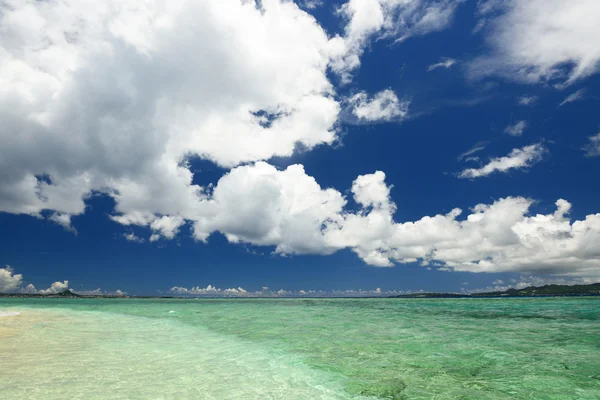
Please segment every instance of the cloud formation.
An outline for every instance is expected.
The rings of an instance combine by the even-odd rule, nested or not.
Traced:
[[[579,100],[583,99],[584,95],[585,95],[586,91],[585,89],[581,89],[567,96],[559,105],[559,107],[561,107],[569,103],[572,103]]]
[[[402,291],[384,291],[379,288],[372,290],[368,290],[360,289],[356,290],[352,289],[346,290],[286,290],[282,289],[276,290],[271,290],[267,287],[257,291],[248,291],[240,287],[238,288],[223,289],[217,288],[209,284],[206,288],[198,286],[189,288],[176,286],[168,290],[176,296],[191,297],[359,297],[388,296],[406,293]]]
[[[0,292],[11,292],[16,290],[20,288],[22,284],[23,279],[22,274],[15,274],[12,268],[8,265],[6,265],[5,268],[0,268]]]
[[[194,184],[186,159],[198,156],[226,167],[276,156],[290,156],[298,145],[306,149],[336,141],[336,122],[340,108],[326,74],[329,61],[329,38],[314,18],[289,1],[265,0],[260,6],[239,0],[171,1],[153,0],[124,6],[118,1],[108,1],[101,8],[93,1],[29,2],[10,0],[4,2],[0,19],[1,41],[0,128],[0,211],[40,216],[43,209],[51,211],[49,219],[69,228],[71,216],[85,212],[85,200],[95,191],[112,196],[123,222],[152,224],[157,236],[168,239],[175,234],[182,217],[192,215],[203,196],[203,188]]]
[[[258,4],[236,0],[180,1],[151,0],[124,5],[119,1],[106,1],[101,8],[91,0],[38,1],[6,0],[1,13],[0,74],[0,211],[42,216],[70,229],[72,217],[85,212],[85,202],[95,191],[111,197],[116,204],[112,219],[121,225],[148,227],[151,241],[173,239],[187,223],[197,240],[205,242],[215,233],[222,233],[229,242],[273,247],[276,254],[329,254],[348,248],[369,265],[385,267],[412,262],[454,270],[478,272],[523,271],[579,275],[598,274],[598,214],[571,223],[567,216],[571,204],[559,199],[555,214],[528,215],[533,200],[511,196],[488,204],[477,204],[466,218],[460,221],[461,210],[400,223],[393,220],[396,209],[382,170],[359,176],[352,183],[350,195],[359,208],[352,211],[344,194],[333,188],[324,188],[298,164],[281,170],[263,161],[276,156],[290,156],[297,149],[333,144],[338,137],[337,121],[341,108],[327,73],[329,67],[346,81],[360,64],[360,56],[371,41],[380,37],[398,41],[447,28],[461,0],[350,0],[338,10],[347,23],[343,35],[330,38],[314,18],[289,1],[264,0]],[[569,83],[597,71],[597,24],[590,20],[598,6],[596,1],[515,0],[493,24],[492,55],[475,65],[483,73],[512,74],[529,83],[564,77]],[[362,91],[350,99],[353,114],[362,121],[385,121],[405,117],[408,106],[389,89],[370,97]],[[482,167],[463,171],[460,177],[473,178],[530,166],[541,159],[544,149],[540,143],[518,149]],[[213,187],[196,185],[189,163],[196,156],[230,169]],[[0,278],[3,286],[20,291],[22,277],[5,267]],[[53,293],[69,286],[66,280],[39,292]],[[140,241],[132,232],[124,236],[129,240]],[[22,290],[36,291],[32,284]],[[564,64],[574,65],[565,73]]]
[[[0,268],[0,293],[12,293],[35,294],[49,295],[59,293],[69,289],[69,280],[53,282],[48,289],[37,290],[33,284],[29,284],[23,288],[24,283],[22,274],[15,274],[13,269],[6,264],[5,268]],[[94,290],[87,290],[72,291],[81,295],[107,295],[124,296],[128,293],[118,290],[114,292],[106,292],[99,288]]]
[[[352,114],[360,120],[371,122],[397,120],[407,117],[410,101],[400,101],[395,93],[390,88],[377,93],[371,98],[364,92],[357,93],[348,99]]]
[[[498,74],[508,78],[530,83],[558,80],[560,86],[569,84],[598,72],[600,65],[600,43],[597,39],[600,35],[600,26],[597,22],[597,17],[600,13],[600,3],[595,0],[520,0],[498,1],[485,1],[480,6],[480,13],[487,21],[486,37],[490,48],[490,54],[475,60],[470,67],[475,75]]]
[[[588,139],[589,143],[583,147],[584,152],[585,150],[585,155],[588,157],[593,157],[600,156],[600,133],[597,134],[589,137]]]
[[[30,284],[23,288],[23,278],[22,274],[15,274],[13,269],[8,264],[4,268],[0,268],[0,293],[7,293],[16,292],[32,294],[38,293],[41,294],[55,294],[68,289],[68,281],[60,282],[59,281],[55,282],[47,289],[37,290],[34,285]]]
[[[240,287],[236,288],[232,288],[224,289],[217,288],[209,284],[206,288],[203,288],[198,286],[190,288],[180,287],[176,286],[171,288],[170,291],[175,294],[179,295],[190,296],[199,296],[203,295],[216,296],[230,296],[234,297],[239,296],[247,296],[248,292],[244,289]]]
[[[534,200],[518,197],[507,197],[488,204],[478,204],[461,220],[462,210],[454,209],[448,213],[424,217],[416,221],[395,222],[396,205],[390,199],[390,188],[385,182],[385,174],[379,171],[357,177],[352,184],[350,192],[359,209],[353,212],[347,209],[347,199],[336,189],[324,189],[297,164],[280,171],[263,161],[256,164],[234,168],[219,181],[210,196],[199,205],[199,217],[192,222],[195,238],[208,243],[212,234],[219,232],[231,242],[274,247],[274,254],[330,254],[343,249],[350,249],[368,265],[384,267],[413,262],[442,269],[475,272],[504,272],[508,271],[585,276],[600,274],[600,256],[595,245],[600,238],[600,214],[587,215],[583,220],[571,222],[568,216],[571,206],[566,200],[558,200],[556,212],[548,214],[529,215]],[[522,150],[526,155],[531,150]]]
[[[485,165],[479,168],[469,168],[464,170],[459,174],[459,178],[466,178],[470,179],[489,176],[490,175],[497,172],[507,172],[513,169],[522,169],[527,168],[540,161],[546,151],[542,144],[538,143],[521,148],[513,149],[507,156],[495,158],[491,160]]]
[[[54,294],[59,293],[69,288],[69,282],[70,281],[66,280],[62,282],[58,281],[53,283],[52,284],[48,289],[40,290],[37,292],[40,294]]]
[[[518,98],[518,104],[524,106],[530,106],[536,103],[538,99],[538,97],[536,96],[522,96]]]
[[[145,241],[145,239],[134,234],[135,233],[130,232],[128,233],[124,233],[123,236],[126,240],[136,243],[144,243]]]
[[[338,12],[347,22],[343,36],[337,36],[331,39],[330,45],[331,69],[341,76],[343,82],[349,82],[352,77],[352,72],[360,66],[360,59],[365,49],[372,40],[385,38],[400,42],[412,37],[440,31],[448,27],[452,22],[455,10],[463,2],[460,0],[350,0],[339,8]]]
[[[427,71],[429,72],[439,68],[443,68],[448,69],[455,65],[457,61],[455,59],[449,58],[442,58],[439,62],[428,66]]]
[[[519,121],[514,124],[508,126],[504,129],[506,133],[512,136],[521,136],[526,128],[528,126],[527,125],[526,121]]]

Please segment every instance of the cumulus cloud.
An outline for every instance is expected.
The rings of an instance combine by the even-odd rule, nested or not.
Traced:
[[[0,293],[11,292],[15,292],[27,294],[38,294],[47,295],[56,294],[69,289],[69,280],[53,282],[50,287],[46,289],[39,290],[32,284],[23,287],[23,278],[22,274],[15,274],[13,269],[9,266],[7,264],[5,268],[0,268]],[[98,288],[99,289],[84,291],[76,291],[75,293],[83,295],[96,295],[111,294],[119,296],[123,296],[127,294],[118,289],[115,293],[105,292]]]
[[[302,165],[293,165],[281,171],[266,163],[260,162],[253,165],[241,166],[233,169],[219,180],[208,199],[200,203],[197,217],[193,225],[194,236],[199,240],[206,241],[211,234],[217,231],[223,233],[230,242],[237,243],[242,242],[265,246],[276,246],[276,253],[287,254],[312,253],[327,254],[334,251],[327,247],[321,234],[322,225],[331,219],[339,219],[339,215],[346,203],[341,193],[333,189],[322,189],[313,177],[307,175]]]
[[[388,89],[377,93],[372,97],[369,97],[365,92],[361,92],[354,95],[348,99],[352,114],[360,120],[369,121],[369,122],[398,120],[406,117],[408,113],[409,101],[400,101],[395,93],[392,90]]]
[[[560,107],[569,103],[570,103],[583,99],[584,95],[585,95],[586,91],[585,89],[581,89],[567,96],[559,105],[559,107]]]
[[[469,168],[464,170],[459,174],[459,178],[467,178],[471,179],[481,177],[485,177],[497,172],[506,172],[515,169],[520,169],[527,168],[541,160],[546,150],[540,143],[514,149],[506,156],[492,159],[489,163],[479,168]]]
[[[600,254],[593,244],[600,238],[600,214],[588,215],[585,219],[571,223],[568,217],[571,205],[563,199],[556,201],[557,209],[553,214],[528,216],[528,210],[534,202],[520,197],[509,197],[497,201],[490,205],[480,204],[474,207],[465,220],[456,220],[462,212],[459,208],[445,215],[437,215],[433,217],[424,217],[419,221],[396,224],[389,222],[389,230],[380,230],[379,242],[369,242],[359,254],[369,254],[368,249],[374,253],[372,259],[394,261],[401,263],[418,261],[422,264],[436,266],[449,270],[476,272],[534,271],[549,274],[589,276],[600,276]]]
[[[115,199],[117,222],[150,225],[158,236],[167,239],[175,234],[182,220],[194,216],[205,189],[193,183],[193,175],[186,160],[198,156],[226,167],[277,156],[290,156],[298,146],[308,149],[337,140],[336,122],[340,108],[327,75],[330,42],[325,32],[314,18],[289,1],[269,0],[257,4],[233,0],[179,1],[150,0],[125,6],[119,1],[106,1],[101,8],[89,0],[29,2],[9,0],[1,4],[0,25],[3,39],[0,46],[0,118],[3,122],[0,131],[0,211],[50,217],[53,221],[70,228],[70,217],[84,213],[86,199],[96,191]]]
[[[339,13],[347,22],[343,36],[336,36],[330,42],[329,47],[332,70],[341,76],[343,81],[347,82],[351,80],[352,72],[360,66],[360,58],[365,48],[373,39],[385,38],[400,42],[413,36],[424,35],[429,33],[443,30],[451,24],[456,9],[462,1],[458,0],[350,0],[339,8]]]
[[[207,297],[355,297],[378,296],[388,296],[406,293],[402,291],[392,290],[383,291],[380,287],[373,290],[358,289],[336,290],[292,290],[280,289],[276,291],[271,291],[266,287],[261,290],[255,291],[248,291],[240,287],[238,288],[222,289],[209,285],[205,288],[199,286],[190,288],[176,286],[168,290],[175,295],[180,296]]]
[[[504,129],[506,133],[512,136],[521,136],[526,128],[528,126],[527,125],[526,121],[519,121],[514,124],[508,126]]]
[[[352,184],[351,195],[360,209],[348,211],[346,197],[334,188],[323,188],[297,164],[280,171],[263,161],[274,156],[290,156],[297,147],[309,149],[337,140],[336,122],[341,109],[327,75],[327,67],[344,77],[358,67],[363,50],[373,38],[403,39],[446,28],[460,0],[350,0],[339,11],[348,21],[343,35],[330,39],[315,19],[290,1],[264,0],[258,8],[255,3],[236,0],[173,1],[149,0],[125,6],[119,1],[106,1],[101,8],[92,0],[32,1],[6,0],[1,5],[0,82],[0,211],[49,217],[68,228],[72,217],[84,213],[86,198],[98,191],[115,200],[114,222],[147,227],[151,232],[150,241],[174,238],[185,224],[191,225],[195,239],[205,241],[219,231],[230,242],[273,247],[276,254],[329,254],[349,248],[368,264],[378,266],[417,262],[425,265],[476,272],[536,270],[552,273],[583,275],[598,273],[598,215],[571,223],[565,215],[568,203],[561,201],[556,214],[528,216],[531,200],[511,197],[475,207],[466,220],[458,220],[461,210],[398,224],[392,219],[396,209],[382,171],[359,176]],[[372,97],[360,94],[355,103],[356,117],[368,120],[403,118],[407,110],[392,91],[384,91]],[[471,174],[479,176],[532,164],[542,154],[541,144],[518,149]],[[232,169],[213,186],[197,186],[188,160],[196,156]],[[546,76],[545,61],[525,57],[526,61],[541,64],[532,68],[532,76]],[[69,287],[66,280],[40,292],[54,293]],[[14,273],[5,271],[3,280],[15,279]],[[208,286],[195,291],[227,290]]]
[[[124,233],[123,236],[126,240],[136,243],[144,243],[145,241],[145,239],[134,234],[135,233],[129,232],[131,233]]]
[[[160,218],[153,221],[150,226],[152,230],[157,232],[151,236],[160,236],[164,238],[169,240],[174,238],[177,234],[180,228],[184,223],[184,218],[177,216],[173,217],[169,216],[164,216]]]
[[[244,289],[240,287],[236,288],[232,288],[224,289],[217,288],[209,284],[206,288],[201,287],[197,286],[196,287],[188,288],[176,286],[171,288],[170,291],[175,294],[182,295],[186,295],[199,296],[204,295],[217,296],[245,296],[248,292]]]
[[[28,284],[25,288],[21,289],[20,292],[28,294],[33,294],[37,293],[37,290],[33,284]]]
[[[54,294],[59,293],[68,289],[69,287],[69,282],[70,281],[66,280],[62,282],[58,281],[53,283],[52,284],[48,289],[40,290],[37,292],[40,294]]]
[[[511,0],[507,1],[485,1],[480,8],[480,14],[488,18],[487,38],[491,51],[489,55],[476,60],[471,64],[472,72],[478,75],[498,74],[525,82],[534,83],[558,79],[567,85],[597,72],[600,65],[600,43],[597,39],[600,35],[600,26],[597,22],[597,17],[600,13],[600,3],[595,0]]]
[[[442,58],[439,62],[428,66],[427,71],[429,72],[439,68],[444,68],[448,69],[455,65],[457,61],[455,59],[449,58]]]
[[[583,147],[584,152],[585,150],[585,155],[588,157],[593,157],[600,156],[600,133],[597,134],[592,136],[588,137],[589,143]]]
[[[0,268],[0,292],[10,292],[18,290],[21,287],[23,279],[22,274],[15,274],[12,268],[8,265],[6,265],[5,268]]]
[[[600,274],[600,254],[595,245],[600,238],[600,214],[587,215],[583,220],[571,222],[568,216],[571,204],[564,200],[557,201],[557,211],[549,214],[530,215],[529,210],[535,201],[520,197],[507,197],[488,204],[477,204],[463,220],[458,218],[462,213],[462,209],[455,209],[445,214],[424,217],[416,221],[394,222],[396,207],[390,196],[390,188],[385,182],[385,174],[381,171],[359,176],[352,184],[350,193],[359,208],[355,212],[347,209],[347,199],[336,189],[324,189],[297,164],[280,171],[267,163],[261,162],[234,168],[219,181],[210,196],[199,208],[201,216],[193,222],[194,235],[199,240],[208,242],[212,234],[220,231],[230,242],[274,247],[274,254],[330,254],[343,249],[350,249],[369,265],[383,267],[415,262],[425,266],[470,272],[535,271],[542,273],[586,276]],[[196,289],[210,292],[214,287]],[[531,150],[524,148],[526,155]]]

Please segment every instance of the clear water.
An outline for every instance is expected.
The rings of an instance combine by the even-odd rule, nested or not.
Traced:
[[[600,399],[600,298],[546,298],[542,299],[299,299],[165,300],[103,299],[4,299],[0,301],[0,366],[0,399],[15,399],[384,399]]]

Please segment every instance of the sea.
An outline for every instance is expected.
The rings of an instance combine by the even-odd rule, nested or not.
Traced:
[[[600,399],[600,298],[569,298],[429,299],[113,299],[66,299],[0,298],[0,399],[255,399],[338,400],[415,399]]]

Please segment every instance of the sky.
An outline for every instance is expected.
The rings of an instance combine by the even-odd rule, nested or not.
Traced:
[[[0,292],[54,293],[69,288],[78,292],[150,295],[382,295],[415,291],[467,292],[552,283],[588,283],[600,281],[600,122],[598,111],[600,103],[600,2],[593,0],[292,0],[147,0],[131,3],[114,0],[6,0],[0,7]]]

